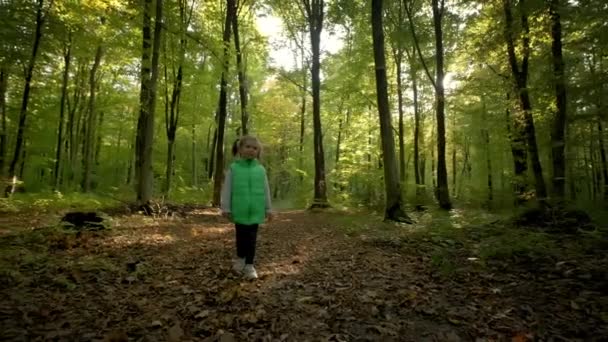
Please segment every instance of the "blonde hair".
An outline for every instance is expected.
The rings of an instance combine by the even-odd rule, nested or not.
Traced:
[[[240,150],[246,142],[253,142],[258,148],[258,152],[256,157],[259,159],[261,155],[262,151],[262,145],[258,138],[254,136],[250,135],[245,135],[241,137],[240,137],[238,141],[238,148]],[[238,154],[238,149],[237,151]]]

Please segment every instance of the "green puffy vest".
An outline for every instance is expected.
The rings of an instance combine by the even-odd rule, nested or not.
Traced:
[[[231,198],[231,212],[234,223],[249,225],[254,224],[260,224],[264,222],[266,213],[265,192],[265,179],[266,181],[265,169],[255,160],[240,159],[232,163],[231,168],[232,185]]]

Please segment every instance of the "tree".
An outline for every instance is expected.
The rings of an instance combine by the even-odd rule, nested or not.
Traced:
[[[227,0],[227,4],[225,22],[223,34],[223,67],[220,82],[220,92],[217,113],[217,138],[215,144],[215,168],[214,179],[213,204],[219,207],[221,194],[221,188],[223,180],[224,156],[224,137],[227,112],[227,81],[229,69],[229,48],[231,33],[231,29],[233,20],[232,18],[236,13],[236,0]]]
[[[444,59],[443,38],[442,21],[445,10],[445,0],[432,0],[433,24],[435,36],[435,55],[436,63],[435,78],[432,77],[422,54],[414,26],[411,6],[404,6],[407,13],[414,42],[420,60],[428,77],[432,84],[435,91],[437,135],[437,177],[436,196],[441,208],[448,210],[452,207],[451,203],[449,193],[445,152],[445,106],[444,71]]]
[[[7,196],[14,192],[17,184],[17,167],[22,158],[24,147],[24,138],[26,126],[26,121],[28,114],[28,105],[30,97],[31,85],[32,78],[38,55],[39,47],[43,34],[43,27],[48,13],[52,7],[53,1],[50,2],[47,10],[47,14],[44,13],[44,0],[37,0],[35,31],[34,40],[31,53],[25,74],[25,81],[18,123],[15,146],[13,157],[9,167],[9,175],[12,179],[12,186]]]
[[[239,16],[236,12],[232,17],[232,28],[234,36],[234,41],[236,57],[236,64],[238,73],[241,116],[241,131],[243,135],[247,135],[249,130],[248,127],[249,116],[247,108],[248,104],[248,92],[247,79],[245,71],[245,68],[242,56],[243,54],[240,42],[239,29]],[[238,3],[234,6],[239,7]]]
[[[565,171],[566,169],[564,152],[566,145],[565,132],[567,116],[567,103],[564,68],[564,63],[562,51],[562,34],[560,14],[560,0],[550,0],[549,9],[551,20],[552,51],[553,69],[554,76],[556,109],[551,136],[553,171],[553,193],[558,202],[563,202],[565,194]]]
[[[371,9],[372,37],[373,39],[377,99],[381,133],[383,160],[384,176],[386,200],[385,215],[385,219],[401,222],[412,223],[412,222],[402,209],[402,197],[395,152],[394,139],[392,130],[390,108],[388,98],[386,67],[384,44],[382,0],[372,0]]]
[[[518,95],[519,105],[519,109],[514,121],[515,134],[521,137],[525,137],[525,142],[527,146],[535,179],[536,193],[536,197],[541,203],[545,201],[547,194],[539,156],[534,123],[531,111],[532,109],[529,95],[528,84],[528,74],[530,51],[530,30],[524,0],[518,0],[518,7],[520,14],[520,23],[522,27],[522,56],[521,67],[517,59],[514,38],[514,30],[512,8],[512,0],[504,0],[505,28],[505,36],[507,47],[509,65],[512,73],[515,89]],[[525,158],[520,163],[520,169],[515,173],[521,173],[526,170],[525,163]],[[526,157],[520,150],[524,148],[519,143],[519,155]]]
[[[156,0],[154,35],[151,40],[151,6],[152,0],[144,0],[143,15],[141,73],[140,110],[137,127],[136,148],[136,165],[137,183],[136,187],[137,203],[147,209],[152,198],[154,184],[153,180],[152,159],[152,150],[154,138],[154,122],[156,98],[156,91],[158,75],[158,66],[163,13],[163,4],[162,0]]]
[[[314,196],[311,208],[323,208],[328,206],[326,190],[325,163],[321,117],[320,89],[321,85],[320,76],[320,44],[324,18],[324,0],[300,0],[299,4],[307,20],[309,29],[312,52],[311,82],[313,99],[313,130],[315,171],[314,186]]]

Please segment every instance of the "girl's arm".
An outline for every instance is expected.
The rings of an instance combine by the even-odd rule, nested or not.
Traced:
[[[220,207],[223,214],[227,214],[231,213],[231,204],[232,184],[231,169],[228,169],[226,173],[222,189],[221,196]]]

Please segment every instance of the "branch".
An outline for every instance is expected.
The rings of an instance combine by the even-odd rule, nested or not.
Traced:
[[[420,59],[426,74],[434,88],[437,89],[437,86],[434,79],[431,74],[430,75],[429,69],[423,57],[415,30],[411,13],[411,9],[405,4],[405,7],[408,18],[408,20],[413,38],[414,40],[414,44],[418,53]]]

